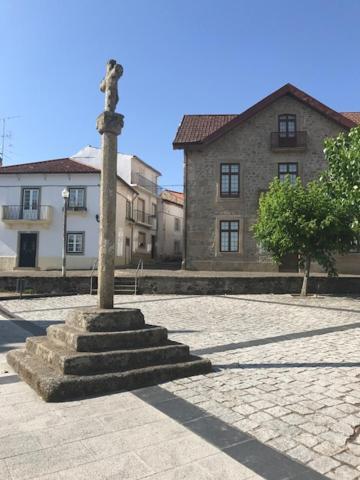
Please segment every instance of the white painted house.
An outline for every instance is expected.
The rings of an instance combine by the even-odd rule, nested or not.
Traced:
[[[161,254],[161,259],[167,261],[178,260],[182,260],[183,236],[183,212],[184,196],[182,192],[180,192],[169,190],[164,190],[161,194],[161,199],[159,211],[159,247]]]
[[[160,201],[160,189],[158,185],[158,178],[162,174],[135,155],[127,155],[118,153],[117,168],[117,174],[137,192],[137,196],[132,205],[128,205],[127,209],[129,217],[133,218],[133,223],[131,240],[132,248],[132,261],[135,265],[141,257],[144,261],[151,261],[161,256],[160,247],[158,240],[158,205]],[[101,168],[101,149],[90,146],[87,146],[70,158],[85,165],[97,168]]]
[[[54,160],[2,167],[0,169],[0,203],[1,207],[0,230],[0,270],[27,269],[37,269],[48,270],[61,268],[63,240],[63,226],[64,214],[62,192],[65,188],[69,190],[67,213],[66,252],[68,269],[90,269],[98,255],[100,170],[101,163],[96,167],[68,158]],[[132,254],[131,250],[133,223],[129,209],[138,195],[135,189],[118,175],[117,189],[116,252],[116,266],[130,263]]]

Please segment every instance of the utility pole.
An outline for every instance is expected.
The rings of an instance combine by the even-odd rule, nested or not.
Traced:
[[[66,261],[67,239],[67,208],[69,196],[69,191],[66,187],[62,192],[63,204],[63,236],[62,257],[62,277],[66,277]]]
[[[0,160],[0,166],[4,165],[3,164],[4,159],[5,155],[5,139],[7,138],[11,138],[11,132],[7,133],[6,130],[6,121],[12,119],[19,118],[19,116],[12,116],[10,117],[4,117],[0,119],[2,123],[1,145]]]

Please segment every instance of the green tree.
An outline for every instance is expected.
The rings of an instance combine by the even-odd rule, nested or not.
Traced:
[[[283,256],[290,253],[298,254],[300,264],[304,269],[304,276],[301,295],[306,295],[311,262],[316,261],[322,266],[329,275],[336,275],[334,254],[347,252],[353,236],[351,225],[351,214],[345,202],[338,202],[335,197],[329,195],[329,191],[324,184],[318,181],[314,181],[303,186],[299,178],[293,185],[288,178],[284,183],[275,178],[268,192],[260,197],[257,223],[252,227],[256,240],[270,255],[276,263],[280,263]]]
[[[324,153],[328,163],[328,168],[321,178],[327,187],[330,195],[351,209],[353,217],[352,224],[354,231],[354,237],[353,241],[360,236],[360,126],[352,129],[347,133],[342,133],[334,138],[326,138],[324,145]]]

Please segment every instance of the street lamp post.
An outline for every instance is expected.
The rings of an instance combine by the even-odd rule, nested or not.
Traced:
[[[66,187],[62,192],[62,197],[64,202],[63,205],[63,238],[62,259],[62,277],[66,277],[66,256],[67,234],[67,207],[69,195],[69,191]]]

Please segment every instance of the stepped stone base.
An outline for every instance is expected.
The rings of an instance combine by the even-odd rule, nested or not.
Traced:
[[[145,324],[144,317],[139,309],[119,309],[109,310],[85,309],[71,311],[64,325],[54,325],[47,328],[47,336],[27,338],[25,349],[10,351],[7,355],[8,364],[46,401],[65,401],[88,396],[138,388],[160,383],[183,377],[207,373],[211,371],[211,364],[209,360],[190,355],[188,346],[168,340],[166,328]]]

